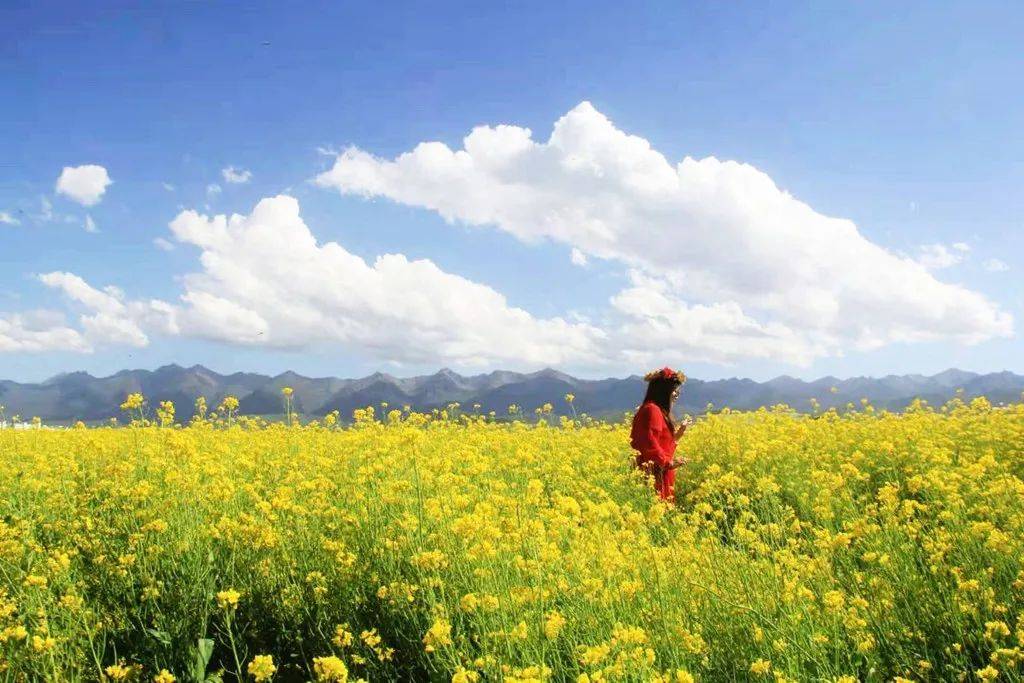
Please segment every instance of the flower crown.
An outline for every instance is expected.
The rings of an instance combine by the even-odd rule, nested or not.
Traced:
[[[658,378],[669,380],[674,378],[681,384],[685,383],[686,379],[686,375],[681,371],[674,370],[667,366],[661,369],[649,372],[644,376],[644,380],[648,382]]]

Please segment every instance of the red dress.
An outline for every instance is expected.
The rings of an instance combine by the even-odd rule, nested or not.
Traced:
[[[672,500],[674,493],[675,469],[669,469],[677,445],[672,432],[660,407],[652,402],[645,402],[639,409],[633,419],[631,433],[631,446],[640,453],[636,457],[636,465],[654,475],[655,489],[662,500]]]

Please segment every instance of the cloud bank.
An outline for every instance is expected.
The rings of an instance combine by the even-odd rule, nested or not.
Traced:
[[[870,349],[892,343],[942,339],[971,343],[1012,333],[1012,317],[980,294],[939,280],[921,263],[895,254],[867,240],[850,220],[822,215],[777,186],[768,175],[747,164],[710,157],[671,163],[644,139],[624,132],[586,101],[558,120],[548,141],[535,141],[529,129],[505,125],[475,127],[457,151],[439,142],[425,142],[393,159],[382,159],[353,146],[338,156],[332,168],[316,178],[317,184],[349,194],[383,198],[435,211],[447,220],[500,229],[527,243],[549,240],[569,246],[584,257],[611,260],[642,275],[610,303],[627,316],[626,301],[647,320],[633,331],[651,340],[651,346],[687,340],[706,358],[760,355],[766,332],[783,346],[776,351],[801,363],[848,348]],[[721,350],[719,334],[706,334],[708,309],[718,311],[714,329],[730,334],[732,353]]]
[[[595,355],[592,328],[558,318],[539,319],[511,305],[495,290],[442,270],[429,260],[411,260],[400,254],[384,254],[370,264],[335,242],[319,243],[301,218],[298,200],[285,195],[261,200],[249,216],[208,217],[193,211],[182,212],[169,226],[178,241],[199,247],[202,271],[185,276],[179,322],[189,334],[234,343],[299,348],[320,344],[345,344],[369,350],[381,358],[409,361],[485,364],[495,362],[560,363]]]
[[[22,313],[0,313],[0,352],[23,353],[55,351],[89,352],[91,348],[79,331],[68,326],[63,313],[39,309]]]
[[[41,274],[40,282],[61,292],[79,316],[75,327],[51,312],[0,315],[0,351],[90,350],[106,345],[146,346],[157,335],[197,337],[230,344],[297,349],[342,347],[377,359],[411,363],[518,367],[550,365],[592,369],[700,361],[728,363],[757,358],[800,365],[850,349],[868,350],[892,343],[943,340],[969,344],[1012,334],[1012,317],[976,291],[940,280],[935,273],[958,263],[969,251],[967,245],[925,245],[917,259],[896,254],[866,239],[851,221],[819,214],[751,165],[709,157],[672,163],[641,138],[624,133],[586,102],[559,119],[547,141],[536,141],[529,130],[512,126],[478,127],[464,139],[462,150],[427,142],[389,161],[350,147],[315,182],[343,193],[385,198],[438,212],[445,220],[501,230],[527,243],[553,242],[567,247],[567,266],[590,267],[601,260],[619,270],[626,284],[590,316],[538,317],[510,303],[500,291],[441,269],[434,262],[391,252],[368,262],[336,242],[320,242],[302,219],[298,200],[286,195],[264,198],[248,214],[210,215],[184,210],[170,224],[171,238],[197,256],[196,268],[180,278],[182,291],[177,301],[132,300],[115,287],[96,288],[71,272]],[[157,238],[158,248],[173,248],[168,240]]]
[[[106,345],[147,346],[153,334],[202,338],[233,344],[297,349],[343,345],[383,360],[485,366],[492,364],[535,365],[599,362],[602,332],[587,323],[556,318],[538,318],[512,305],[496,290],[444,271],[429,260],[407,258],[401,254],[384,254],[370,264],[335,242],[319,243],[301,218],[298,200],[286,195],[262,199],[249,215],[207,216],[191,210],[181,212],[169,225],[177,242],[198,248],[198,270],[182,277],[183,291],[178,302],[132,300],[116,287],[96,288],[74,273],[54,272],[38,276],[42,283],[61,292],[81,313],[77,330],[51,318],[49,328],[17,316],[0,317],[0,350],[19,351],[69,350],[87,352]]]

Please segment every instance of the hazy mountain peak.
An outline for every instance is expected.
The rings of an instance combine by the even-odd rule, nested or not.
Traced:
[[[955,368],[950,368],[932,376],[932,379],[944,384],[952,384],[963,383],[975,378],[979,374],[973,372],[965,371]]]
[[[787,374],[781,374],[767,381],[766,384],[771,385],[787,385],[797,383],[802,383],[804,381]]]
[[[90,373],[83,371],[72,371],[59,373],[43,381],[41,384],[48,385],[69,381],[75,381],[90,380],[94,379]]]
[[[310,379],[291,370],[287,370],[274,377],[275,380],[287,382],[301,381]]]
[[[529,375],[533,377],[540,377],[557,379],[565,381],[577,381],[573,377],[565,373],[549,367],[547,367]]]

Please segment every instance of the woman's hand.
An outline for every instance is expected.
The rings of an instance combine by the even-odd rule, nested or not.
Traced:
[[[680,424],[677,428],[673,437],[677,440],[683,435],[687,428],[693,424],[692,418],[686,417]]]
[[[668,469],[675,469],[689,462],[688,458],[682,457],[674,458],[668,467]]]

